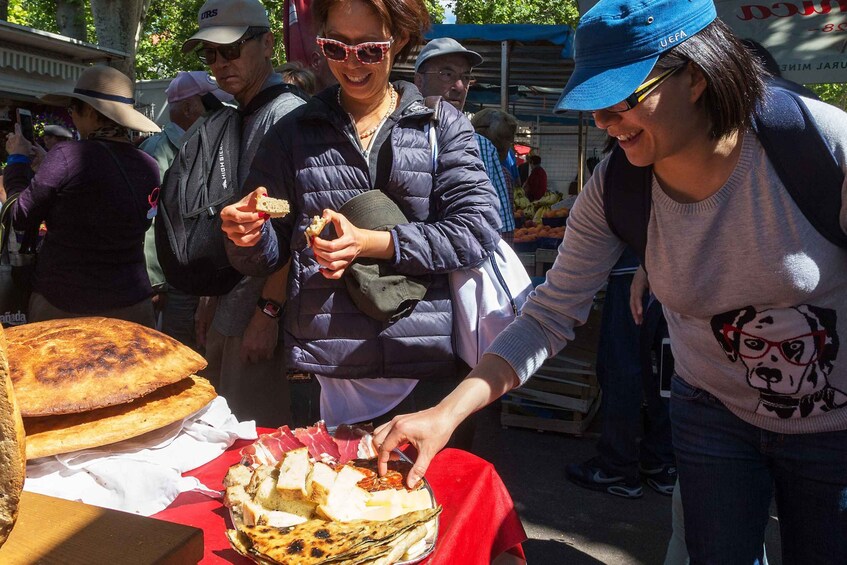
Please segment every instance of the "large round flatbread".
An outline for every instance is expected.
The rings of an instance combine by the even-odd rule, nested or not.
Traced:
[[[110,318],[90,317],[47,321],[23,325],[7,330],[12,377],[22,417],[31,417],[84,412],[110,406],[123,404],[143,396],[163,386],[182,380],[205,367],[207,363],[202,356],[176,340],[153,329],[135,323]]]
[[[162,387],[146,396],[129,403],[81,413],[23,419],[26,432],[26,458],[31,459],[49,456],[102,446],[139,436],[150,431],[156,430],[183,419],[201,409],[217,396],[214,388],[206,379],[193,375],[180,382]]]
[[[15,399],[6,356],[6,343],[2,328],[0,326],[0,547],[5,542],[14,525],[18,512],[18,506],[25,476],[25,442],[24,429]]]

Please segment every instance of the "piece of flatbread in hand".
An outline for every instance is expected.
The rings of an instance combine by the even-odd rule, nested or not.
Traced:
[[[101,316],[47,321],[21,325],[7,330],[11,375],[22,417],[34,417],[83,412],[126,403],[141,397],[163,386],[175,383],[203,369],[207,363],[201,355],[178,341],[153,329],[130,322]]]
[[[256,201],[256,208],[257,212],[263,212],[269,215],[270,218],[278,218],[287,215],[290,211],[289,203],[285,200],[273,198],[263,195],[258,195]]]
[[[348,522],[335,522],[314,520],[289,528],[275,528],[267,526],[241,526],[238,533],[231,531],[227,534],[230,540],[236,539],[239,545],[238,549],[260,558],[279,562],[316,563],[342,561],[369,552],[371,559],[391,552],[390,541],[434,518],[441,510],[440,506],[433,509],[411,512],[386,521],[355,520]]]
[[[24,418],[24,424],[27,434],[26,454],[28,459],[43,457],[106,445],[139,436],[181,420],[200,410],[217,396],[214,388],[206,379],[193,375],[174,384],[162,387],[143,397],[128,403],[87,412],[35,418]]]
[[[0,329],[0,547],[5,542],[17,519],[19,502],[25,476],[26,461],[25,454],[25,436],[23,424],[16,402],[12,382],[9,375],[6,342],[1,326]]]
[[[305,235],[308,247],[312,247],[312,238],[320,235],[326,225],[327,221],[320,216],[314,216],[310,225],[305,230]]]

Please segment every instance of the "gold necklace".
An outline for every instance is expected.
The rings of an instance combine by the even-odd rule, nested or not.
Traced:
[[[360,139],[366,139],[374,135],[388,116],[396,109],[397,97],[397,92],[393,87],[389,86],[391,90],[390,97],[390,105],[386,112],[375,126],[362,133],[358,134]],[[341,97],[341,88],[339,88],[337,92],[337,99],[339,106],[343,109]]]

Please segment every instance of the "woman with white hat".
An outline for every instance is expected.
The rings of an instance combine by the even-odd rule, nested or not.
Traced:
[[[154,323],[151,299],[152,291],[145,267],[143,248],[144,234],[155,214],[159,183],[159,172],[155,161],[130,142],[129,131],[157,132],[158,126],[134,109],[134,88],[131,79],[116,69],[95,65],[82,72],[72,92],[58,92],[41,97],[46,103],[66,106],[81,137],[81,142],[60,144],[46,154],[34,176],[31,167],[32,146],[22,135],[19,126],[7,136],[6,147],[9,156],[4,173],[5,186],[10,195],[19,195],[11,218],[15,234],[26,246],[35,241],[43,222],[47,230],[40,248],[33,278],[28,321],[96,315],[125,319],[150,326]]]

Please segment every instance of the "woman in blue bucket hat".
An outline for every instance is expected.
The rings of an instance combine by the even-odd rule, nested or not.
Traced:
[[[795,203],[783,173],[804,168],[800,158],[774,159],[754,125],[783,95],[764,86],[766,76],[759,63],[717,17],[712,0],[603,0],[582,16],[575,38],[575,70],[561,97],[558,109],[592,111],[596,125],[617,140],[619,149],[600,164],[573,207],[559,257],[518,318],[494,342],[479,365],[442,403],[427,411],[395,418],[376,432],[382,465],[393,447],[410,441],[420,452],[410,481],[422,474],[457,422],[523,382],[573,338],[573,328],[586,320],[591,303],[626,244],[610,226],[607,213],[639,187],[613,181],[639,166],[649,207],[633,208],[632,214],[646,211],[644,258],[651,289],[664,306],[676,365],[670,409],[691,563],[760,563],[771,498],[776,497],[784,563],[847,563],[847,377],[847,252],[841,243],[847,223],[843,178],[847,165],[847,113],[813,99],[789,99],[810,116],[806,124],[827,145],[813,155],[834,168],[830,192],[835,204]],[[827,232],[813,215],[835,219],[835,233]]]

